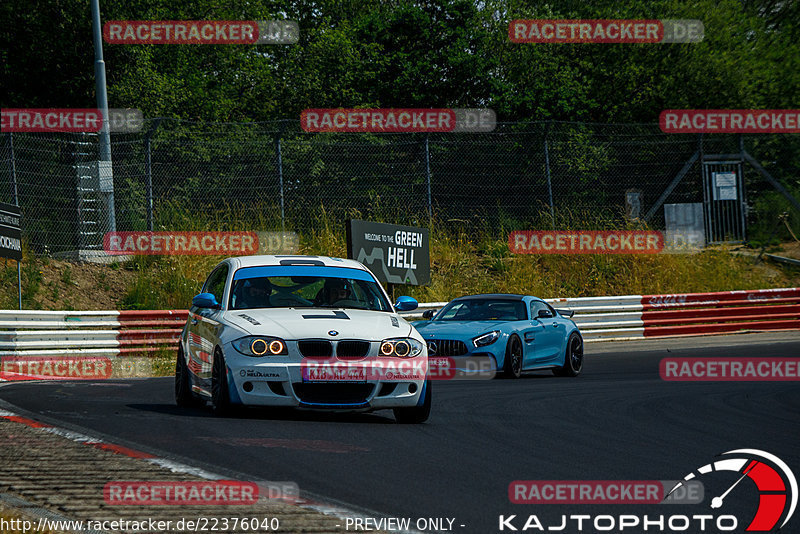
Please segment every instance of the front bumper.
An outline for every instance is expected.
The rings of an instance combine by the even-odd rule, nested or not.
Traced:
[[[299,357],[287,356],[256,358],[241,355],[230,348],[225,353],[232,399],[244,405],[261,406],[279,406],[318,410],[364,411],[392,408],[417,406],[425,380],[404,380],[318,381],[304,380],[302,364]]]
[[[428,355],[430,359],[439,358],[450,358],[455,365],[456,368],[466,373],[470,373],[473,370],[467,365],[463,365],[470,359],[491,359],[494,363],[496,370],[501,371],[505,360],[505,341],[499,340],[492,344],[477,348],[472,345],[472,339],[462,339],[450,338],[444,340],[437,338],[424,338],[428,349]],[[454,354],[449,350],[455,342],[462,343],[466,349],[466,353]],[[437,350],[435,353],[430,350],[431,343],[437,344]],[[446,350],[439,350],[442,348]]]

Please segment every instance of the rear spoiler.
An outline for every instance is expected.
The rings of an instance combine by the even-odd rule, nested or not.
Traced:
[[[559,315],[565,316],[566,317],[570,317],[570,318],[574,316],[574,311],[565,309],[556,309]]]

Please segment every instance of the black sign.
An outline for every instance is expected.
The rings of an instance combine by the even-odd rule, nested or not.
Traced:
[[[21,242],[21,211],[19,207],[15,205],[0,203],[0,257],[17,260],[22,259]]]
[[[348,257],[366,265],[381,282],[392,284],[423,285],[430,283],[430,266],[429,233],[428,229],[356,220],[349,220],[347,226],[347,235]]]

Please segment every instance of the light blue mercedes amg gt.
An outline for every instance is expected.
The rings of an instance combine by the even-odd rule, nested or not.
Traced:
[[[509,377],[518,378],[525,371],[550,369],[558,376],[576,376],[581,372],[583,364],[583,341],[580,331],[572,319],[573,311],[557,310],[538,297],[509,294],[483,294],[457,298],[438,311],[428,310],[423,314],[424,320],[412,323],[427,342],[429,358],[448,357],[458,362],[458,357],[488,356],[494,359],[498,371]]]

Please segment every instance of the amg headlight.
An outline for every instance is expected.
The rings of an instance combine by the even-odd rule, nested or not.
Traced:
[[[279,338],[267,336],[248,336],[232,342],[233,347],[239,352],[247,356],[255,357],[279,355],[288,355],[285,341]]]
[[[412,338],[394,338],[382,341],[380,347],[380,355],[386,357],[391,357],[408,358],[417,356],[421,354],[424,347],[422,343]]]
[[[472,340],[475,347],[480,347],[487,346],[495,342],[499,339],[500,335],[500,331],[493,331],[477,337]]]

